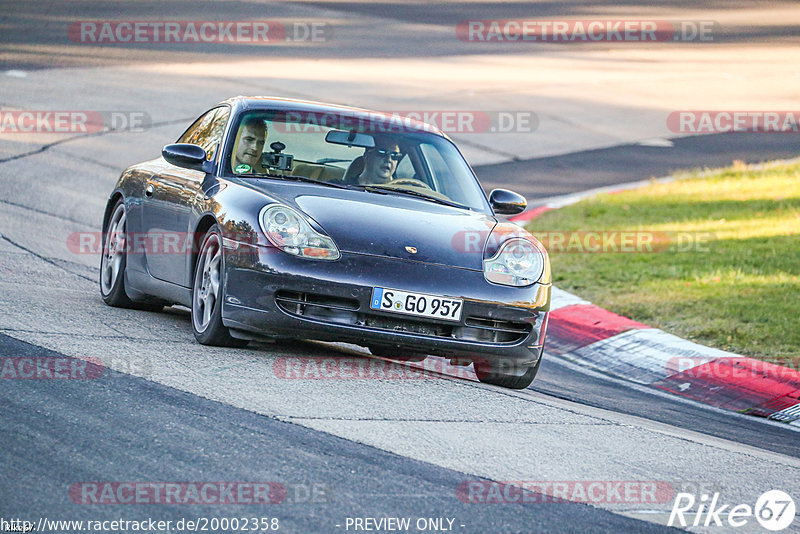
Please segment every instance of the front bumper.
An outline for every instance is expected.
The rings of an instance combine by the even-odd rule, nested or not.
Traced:
[[[269,336],[349,342],[365,346],[394,347],[398,356],[413,353],[432,354],[451,358],[499,360],[522,367],[535,365],[540,357],[546,331],[550,300],[550,284],[537,284],[524,288],[514,288],[488,283],[482,272],[401,259],[346,253],[337,261],[317,261],[298,258],[273,249],[226,241],[225,260],[225,287],[222,312],[224,325],[236,331]],[[415,317],[370,309],[372,290],[375,286],[463,299],[463,311],[459,322]]]

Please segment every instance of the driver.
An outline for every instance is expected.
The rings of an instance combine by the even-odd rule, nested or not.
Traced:
[[[398,144],[389,138],[374,136],[375,142],[375,146],[366,150],[364,154],[364,169],[357,178],[357,183],[362,185],[377,184],[384,184],[392,181],[399,161],[402,159],[403,155]]]
[[[234,156],[234,172],[241,173],[262,172],[260,160],[267,137],[267,129],[266,122],[262,119],[251,117],[246,119],[240,127],[239,141]]]

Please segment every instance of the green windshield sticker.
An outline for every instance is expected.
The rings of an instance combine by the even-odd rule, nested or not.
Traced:
[[[241,164],[237,166],[236,166],[234,170],[237,173],[247,173],[251,171],[251,166],[247,164]]]

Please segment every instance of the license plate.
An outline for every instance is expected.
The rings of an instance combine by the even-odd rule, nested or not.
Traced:
[[[373,288],[370,308],[372,309],[423,317],[455,321],[460,321],[462,305],[462,299],[453,299],[429,294],[415,293],[385,288]]]

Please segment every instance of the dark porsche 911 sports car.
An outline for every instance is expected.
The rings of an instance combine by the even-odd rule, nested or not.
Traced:
[[[174,303],[190,307],[194,335],[201,344],[243,346],[250,340],[291,338],[344,341],[368,347],[374,354],[396,359],[419,359],[429,355],[443,356],[462,366],[473,362],[479,380],[511,388],[526,388],[535,376],[541,360],[550,303],[551,275],[547,251],[532,235],[495,215],[520,213],[527,205],[523,196],[497,188],[487,199],[470,167],[450,139],[434,127],[398,116],[339,106],[276,98],[238,97],[223,102],[201,115],[159,158],[129,167],[123,172],[108,201],[104,219],[100,287],[104,301],[111,306],[158,309]]]

